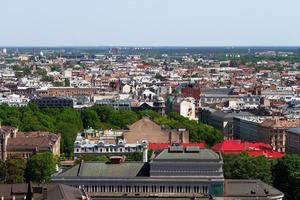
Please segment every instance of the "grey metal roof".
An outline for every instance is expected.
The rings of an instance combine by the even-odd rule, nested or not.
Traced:
[[[254,116],[254,115],[248,112],[233,112],[225,113],[227,112],[215,111],[217,112],[213,112],[211,115],[215,117],[217,117],[223,119],[232,119],[237,116]]]
[[[249,199],[255,199],[258,197],[281,196],[282,195],[283,197],[283,193],[275,188],[259,180],[248,180],[244,179],[238,180],[227,179],[226,181],[225,179],[225,197],[249,197]]]
[[[286,131],[299,135],[300,135],[300,127],[295,127],[297,128],[291,128]]]
[[[202,90],[202,94],[208,95],[206,94],[221,95],[230,95],[232,93],[233,89],[231,88],[207,88]]]
[[[139,162],[129,162],[117,164],[110,164],[99,162],[84,162],[82,163],[77,165],[67,170],[59,175],[59,176],[64,177],[77,177],[75,176],[82,177],[133,177],[142,176],[146,174],[147,172],[146,168],[145,163]]]
[[[157,160],[170,160],[185,161],[189,160],[194,161],[194,160],[201,161],[211,160],[212,161],[217,161],[221,160],[220,156],[216,153],[209,149],[199,149],[199,152],[187,152],[186,149],[184,151],[180,152],[174,152],[170,151],[167,149],[166,149],[158,155],[153,161],[155,162]]]

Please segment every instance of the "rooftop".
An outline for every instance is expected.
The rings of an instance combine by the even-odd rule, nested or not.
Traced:
[[[266,197],[273,196],[282,196],[283,198],[283,193],[278,190],[275,188],[259,180],[244,180],[246,179],[240,180],[234,180],[228,179],[226,180],[225,181],[225,197],[250,197],[247,199],[262,199],[260,198],[266,199],[270,199]]]
[[[147,164],[140,162],[128,162],[116,164],[109,164],[102,162],[83,162],[67,170],[59,175],[61,177],[99,177],[103,178],[108,177],[116,177],[114,178],[123,177],[129,177],[146,176],[147,174]]]
[[[300,136],[300,127],[295,127],[297,128],[291,128],[287,130],[288,132],[296,134]]]
[[[180,146],[173,146],[172,148],[166,149],[160,153],[157,157],[155,157],[154,161],[166,161],[170,160],[170,161],[174,160],[179,161],[205,161],[209,160],[210,161],[217,161],[221,160],[221,159],[220,155],[209,149],[196,147],[190,147],[184,148]]]

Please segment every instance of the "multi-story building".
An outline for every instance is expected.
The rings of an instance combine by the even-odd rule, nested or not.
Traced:
[[[131,110],[131,105],[132,101],[130,100],[113,99],[102,99],[100,100],[96,100],[95,104],[98,105],[110,106],[117,110]]]
[[[38,107],[43,108],[56,108],[69,107],[73,107],[73,99],[66,97],[39,97],[30,100],[30,103],[35,103]]]
[[[290,128],[296,127],[300,125],[300,119],[288,119],[277,117],[266,117],[250,116],[245,117],[234,117],[234,121],[233,125],[234,129],[234,138],[243,140],[248,141],[253,141],[253,142],[257,141],[269,144],[276,150],[280,152],[285,152],[286,142],[286,130]]]
[[[273,147],[273,149],[278,151],[281,152],[285,152],[286,148],[286,144],[287,132],[286,134],[287,129],[296,127],[300,126],[300,119],[285,119],[276,117],[273,119],[267,119],[263,122],[260,124],[261,128],[259,134],[260,138],[259,141],[269,144]]]
[[[233,135],[235,139],[239,139],[252,142],[259,141],[259,138],[260,124],[264,121],[266,117],[248,116],[244,117],[234,117],[233,120]]]
[[[201,122],[207,124],[215,128],[220,129],[225,139],[233,138],[233,118],[239,116],[252,116],[254,115],[248,112],[237,112],[229,111],[231,112],[218,111],[214,109],[208,108],[210,107],[205,107],[204,109],[203,107],[199,113],[199,118],[198,116],[199,122]]]
[[[195,120],[196,118],[196,114],[195,99],[191,97],[184,98],[180,97],[176,97],[174,101],[173,102],[172,109],[173,111],[178,113],[182,116],[190,119],[191,120]]]
[[[28,132],[26,133],[22,132],[18,132],[18,129],[8,126],[0,126],[0,134],[1,138],[0,143],[1,148],[0,149],[0,155],[2,160],[6,160],[10,155],[15,154],[21,155],[24,158],[29,158],[32,154],[42,152],[51,152],[55,155],[60,156],[60,135],[47,132]]]
[[[42,88],[38,90],[37,91],[38,96],[66,96],[70,97],[75,96],[92,96],[99,93],[100,92],[100,88],[84,88],[66,87],[51,87],[53,88],[48,88],[44,89]]]
[[[300,128],[298,127],[296,128],[292,128],[287,130],[286,137],[286,151],[287,153],[298,154],[300,155]]]

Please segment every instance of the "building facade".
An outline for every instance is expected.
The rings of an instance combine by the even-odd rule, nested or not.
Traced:
[[[92,199],[207,199],[239,199],[243,200],[250,199],[265,199],[282,200],[284,194],[272,187],[258,180],[225,180],[223,176],[223,161],[221,155],[208,149],[196,147],[190,147],[173,146],[164,150],[153,158],[150,162],[121,162],[123,161],[110,163],[92,162],[83,162],[68,169],[53,177],[51,182],[56,183],[64,184],[85,190]]]
[[[286,138],[287,136],[286,145],[286,152],[289,153],[296,154],[300,155],[300,128],[298,127],[296,128],[292,128],[287,130],[287,133]]]

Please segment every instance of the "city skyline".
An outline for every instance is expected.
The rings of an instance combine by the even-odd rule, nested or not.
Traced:
[[[130,0],[122,1],[118,0],[106,1],[96,1],[92,0],[86,3],[75,0],[55,1],[45,1],[39,4],[32,0],[24,2],[13,1],[3,1],[1,8],[2,18],[0,25],[3,29],[0,38],[0,46],[41,46],[45,47],[54,46],[120,46],[179,47],[238,46],[300,46],[300,28],[297,24],[300,14],[297,10],[300,4],[297,0],[290,0],[284,2],[267,0],[263,2],[257,0],[244,2],[236,0],[231,0],[224,2],[216,0],[210,1],[204,0],[200,1],[192,0],[186,1],[172,0],[160,1]]]

